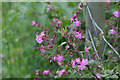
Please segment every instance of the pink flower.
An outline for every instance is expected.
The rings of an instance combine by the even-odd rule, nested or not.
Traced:
[[[72,16],[71,19],[70,23],[72,23],[73,19],[74,20]]]
[[[88,49],[85,45],[85,52],[88,52]]]
[[[72,67],[73,67],[77,66],[75,65],[75,61],[73,60],[70,62],[72,63]]]
[[[38,24],[36,24],[36,27],[38,27]]]
[[[40,35],[40,37],[44,36],[44,31],[42,31]]]
[[[82,62],[80,62],[80,59],[77,59],[80,65],[77,65],[78,69],[82,70],[86,67],[84,66],[88,64],[88,59],[82,59]]]
[[[109,54],[112,52],[109,50],[108,53]]]
[[[62,23],[63,22],[57,19],[58,23]]]
[[[63,73],[62,73],[60,70],[58,74],[59,76],[60,77],[61,77]]]
[[[40,38],[36,38],[36,40],[38,43],[42,43],[44,41]]]
[[[120,11],[118,10],[114,12],[113,12],[115,17],[120,17]]]
[[[36,22],[36,27],[40,27],[41,23],[39,21],[37,24]]]
[[[63,69],[58,72],[59,77],[63,76],[62,75],[65,71],[65,69]]]
[[[54,56],[52,60],[54,61],[58,60],[58,65],[61,65],[61,61],[63,60],[63,56],[61,55],[56,55],[58,56]]]
[[[50,46],[48,44],[47,48],[50,49]]]
[[[117,36],[120,37],[120,35]]]
[[[61,61],[58,61],[58,65],[61,65]]]
[[[74,17],[78,16],[76,15],[75,13]]]
[[[45,73],[46,75],[49,74],[50,71],[48,70],[44,70],[43,72],[43,76]]]
[[[54,61],[58,60],[58,57],[56,56],[54,56],[52,60]]]
[[[85,65],[77,65],[78,69],[83,70],[85,67]]]
[[[78,8],[82,7],[81,8],[84,6],[83,3],[80,2],[78,5]]]
[[[65,71],[65,69],[62,69],[61,72],[64,73]]]
[[[63,56],[61,55],[56,55],[58,56],[58,60],[60,63],[63,59]]]
[[[81,65],[87,65],[88,63],[88,59],[82,59]]]
[[[43,49],[39,49],[42,51],[40,52],[45,52],[45,50]]]
[[[46,47],[42,45],[41,44],[40,48],[43,49]]]
[[[49,12],[50,8],[48,6],[47,9],[47,14]]]
[[[73,26],[80,26],[80,20],[79,22],[77,18],[75,18],[75,20],[76,21],[72,22],[76,24]]]
[[[110,0],[106,0],[108,1],[105,3],[110,4]]]
[[[3,58],[5,56],[2,54],[0,54],[0,57]]]
[[[69,33],[73,32],[73,29],[71,29]]]
[[[80,39],[82,38],[82,33],[76,32],[78,34],[74,36],[77,38]]]
[[[31,25],[34,26],[36,24],[35,21],[31,21]]]
[[[39,69],[34,72],[38,73],[40,70]]]
[[[112,34],[115,34],[117,32],[113,29],[112,29],[108,31]]]
[[[76,63],[80,64],[81,63],[80,58],[76,58]]]
[[[53,22],[55,23],[56,22],[56,18],[53,18]]]
[[[44,35],[44,31],[42,31],[40,35],[36,35],[36,40],[38,43],[42,43],[43,42],[42,37]]]
[[[45,52],[45,49],[46,47],[42,45],[40,47],[41,52]]]
[[[95,75],[98,76],[96,77],[101,78],[101,75],[99,73]]]
[[[39,73],[36,73],[36,76],[39,76]]]

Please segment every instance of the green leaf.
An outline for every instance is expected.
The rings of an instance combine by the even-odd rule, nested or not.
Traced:
[[[109,75],[107,74],[103,74],[105,75],[101,75],[101,77],[107,77]]]
[[[118,78],[118,76],[117,75],[113,75],[109,78]]]

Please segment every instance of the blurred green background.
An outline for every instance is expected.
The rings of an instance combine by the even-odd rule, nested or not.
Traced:
[[[37,47],[37,43],[35,39],[36,31],[38,30],[35,26],[31,26],[31,21],[33,20],[38,21],[42,23],[41,26],[46,27],[46,28],[50,26],[49,20],[54,18],[54,16],[52,16],[52,11],[50,11],[48,15],[46,12],[46,9],[48,5],[48,4],[43,2],[41,3],[35,2],[37,3],[31,2],[24,2],[26,3],[20,2],[3,2],[2,5],[2,44],[2,52],[4,56],[3,61],[3,78],[31,78],[35,77],[35,71],[36,69],[40,69],[45,70],[43,69],[48,69],[48,65],[51,70],[54,66],[50,67],[51,63],[50,65],[49,60],[45,62],[44,53],[39,53],[41,52],[36,49]],[[68,22],[70,19],[72,15],[73,17],[73,11],[77,11],[75,10],[77,7],[77,3],[52,3],[52,5],[55,5],[57,16],[61,17],[63,19],[68,19]],[[50,27],[51,29],[52,27],[52,26]],[[36,17],[37,15],[37,19]],[[51,35],[53,35],[52,33]]]

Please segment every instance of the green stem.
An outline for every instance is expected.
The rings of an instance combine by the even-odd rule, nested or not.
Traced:
[[[91,73],[92,71],[92,75],[97,78],[97,80],[101,80],[98,78],[97,77],[94,72],[90,69],[89,65],[86,65],[86,66]]]

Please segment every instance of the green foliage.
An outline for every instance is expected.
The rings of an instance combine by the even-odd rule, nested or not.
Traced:
[[[2,3],[2,16],[3,14],[2,21],[2,54],[4,55],[3,62],[3,78],[32,78],[36,77],[35,74],[35,70],[39,69],[43,71],[44,70],[50,69],[51,73],[55,74],[54,75],[50,74],[50,76],[44,76],[40,74],[41,77],[52,77],[59,78],[58,75],[59,67],[57,63],[52,62],[51,63],[49,59],[45,59],[45,54],[47,54],[51,56],[55,53],[58,53],[59,51],[51,50],[45,53],[41,53],[39,50],[35,49],[41,45],[36,44],[35,38],[37,30],[38,31],[43,31],[43,30],[34,26],[31,26],[31,21],[33,20],[37,21],[41,23],[41,27],[46,28],[50,28],[48,29],[48,33],[52,38],[55,32],[56,33],[61,37],[58,38],[58,42],[55,42],[55,48],[62,44],[63,42],[67,42],[66,38],[65,40],[63,33],[64,34],[74,27],[74,23],[68,23],[70,22],[70,18],[75,14],[78,9],[77,6],[78,3],[68,2],[55,3],[57,2],[50,3],[53,5],[49,5],[49,7],[55,9],[55,11],[50,9],[49,13],[46,13],[46,8],[48,7],[48,4],[43,2],[39,3],[31,2],[19,3],[15,2],[4,2],[6,3]],[[90,66],[97,65],[91,69],[97,74],[95,68],[98,67],[101,69],[101,67],[105,67],[107,69],[101,71],[97,70],[101,75],[102,77],[113,78],[118,78],[118,65],[117,63],[107,62],[108,63],[103,62],[103,64],[98,60],[93,60],[89,61]],[[61,67],[64,68],[69,71],[68,72],[69,76],[69,78],[84,78],[88,77],[93,78],[92,74],[93,73],[89,71],[87,67],[82,71],[79,71],[82,73],[80,73],[76,71],[71,68],[67,68],[70,66],[67,66],[67,62],[70,62],[70,55],[66,52],[65,48],[66,44],[64,44],[62,49],[60,51],[66,57],[65,66]],[[64,22],[61,24],[62,28],[57,31],[55,31],[56,24],[50,24],[52,23],[51,21],[54,17]],[[113,4],[112,2],[112,7],[113,5],[112,11],[107,9],[106,14],[108,14],[105,19],[109,19],[113,14],[109,13],[115,11],[119,7]],[[79,50],[81,54],[78,55],[80,55],[84,53],[86,54],[84,50],[84,43],[80,43],[80,42],[81,41],[77,40]],[[85,9],[83,9],[83,13],[82,15],[83,21],[81,28],[85,30],[85,25],[86,13]],[[93,51],[92,45],[90,41],[89,40],[86,44],[89,46],[88,49]],[[106,52],[110,49],[106,49],[105,54],[106,57],[105,60],[109,58],[111,55]],[[100,41],[96,38],[94,38],[95,41],[98,48]],[[107,37],[111,36],[110,34],[106,32],[107,33]],[[47,44],[45,43],[40,44],[43,45],[47,46]],[[76,34],[74,30],[72,34]],[[82,17],[78,16],[79,20]],[[84,34],[82,39],[85,39]],[[73,47],[75,43],[76,42],[73,42]],[[74,53],[73,57],[76,57]],[[64,77],[68,77],[68,76],[61,76]],[[81,15],[80,12],[79,15]]]

